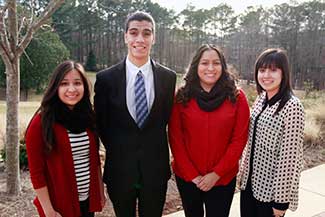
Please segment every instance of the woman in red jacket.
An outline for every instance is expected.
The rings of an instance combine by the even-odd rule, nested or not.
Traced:
[[[53,217],[93,217],[95,211],[100,211],[105,203],[105,199],[101,174],[98,147],[98,141],[95,131],[94,112],[90,100],[90,92],[89,83],[87,79],[83,68],[81,64],[70,61],[65,61],[58,66],[55,70],[42,100],[41,105],[29,124],[26,134],[26,143],[31,180],[37,196],[34,201],[40,216]]]
[[[205,206],[206,217],[228,217],[235,188],[236,176],[238,169],[238,162],[247,140],[248,127],[249,121],[249,107],[244,92],[238,89],[235,84],[234,76],[228,71],[224,56],[218,48],[213,45],[203,45],[198,49],[191,62],[185,78],[185,85],[178,90],[176,95],[176,99],[169,124],[169,139],[174,160],[173,167],[176,177],[177,184],[181,197],[186,217],[204,217],[204,210],[203,206]]]

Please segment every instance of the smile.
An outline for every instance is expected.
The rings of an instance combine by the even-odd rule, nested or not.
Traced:
[[[146,47],[142,46],[133,46],[134,49],[146,49]]]
[[[205,73],[204,75],[208,77],[215,77],[217,75],[214,73]]]
[[[273,83],[273,80],[263,80],[264,85],[265,84],[269,84]]]
[[[67,95],[64,97],[71,99],[77,98],[79,96],[77,95],[73,95],[67,96]]]

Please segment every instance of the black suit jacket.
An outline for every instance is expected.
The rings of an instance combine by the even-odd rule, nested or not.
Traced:
[[[111,189],[121,191],[131,189],[141,178],[144,189],[153,189],[165,185],[170,177],[169,155],[169,151],[166,132],[166,128],[171,112],[175,88],[176,76],[175,72],[151,60],[152,67],[153,71],[155,96],[152,107],[142,129],[138,128],[137,124],[129,113],[126,102],[126,68],[125,59],[122,62],[98,73],[96,77],[94,102],[99,135],[106,149],[106,157],[104,173],[103,177],[104,181]]]

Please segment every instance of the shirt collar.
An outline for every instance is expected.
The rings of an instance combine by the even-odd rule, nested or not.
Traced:
[[[268,97],[265,91],[265,98],[264,103],[269,104],[267,105],[272,106],[281,99],[283,99],[281,98],[285,95],[283,93],[279,92],[276,94],[270,99],[268,99]]]
[[[140,71],[142,72],[144,76],[147,76],[150,71],[151,64],[150,59],[149,57],[148,60],[144,65],[143,65],[139,67],[138,67],[130,61],[129,57],[127,55],[126,62],[126,66],[131,73],[134,74],[132,73],[136,74]]]

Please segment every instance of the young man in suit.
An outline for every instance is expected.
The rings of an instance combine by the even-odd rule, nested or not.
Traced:
[[[106,149],[106,159],[103,179],[107,186],[109,196],[113,204],[114,210],[117,217],[136,217],[136,205],[138,200],[139,217],[161,217],[167,189],[167,182],[170,177],[169,154],[166,131],[166,126],[170,116],[175,88],[176,76],[175,72],[157,63],[150,58],[150,51],[155,39],[155,22],[150,14],[138,11],[127,16],[125,27],[125,42],[128,48],[127,57],[121,62],[98,73],[96,77],[94,101],[99,135]]]

